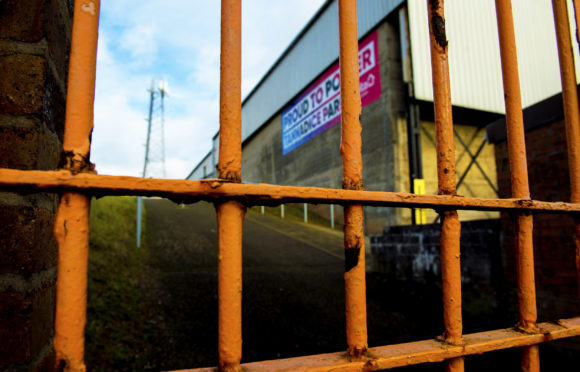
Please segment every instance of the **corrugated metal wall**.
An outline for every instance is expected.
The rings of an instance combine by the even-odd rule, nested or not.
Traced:
[[[188,176],[186,179],[191,180],[200,180],[206,178],[216,178],[215,170],[215,166],[213,165],[212,156],[212,152],[210,151]]]
[[[497,27],[494,0],[446,0],[446,26],[449,50],[452,99],[454,105],[499,113],[504,113],[504,107]],[[338,58],[338,19],[337,0],[329,0],[315,22],[307,27],[298,40],[279,60],[244,101],[242,109],[242,139],[246,140]],[[561,91],[558,60],[551,0],[512,0],[516,32],[523,104],[527,107]],[[413,70],[415,98],[432,102],[432,89],[426,0],[407,0]],[[358,0],[358,32],[360,38],[406,0]],[[575,25],[571,0],[568,0],[571,24]],[[576,61],[580,59],[578,44],[573,42]],[[215,150],[213,162],[217,162],[217,146],[214,139]],[[573,40],[576,40],[575,27],[572,27]],[[576,73],[580,79],[580,70],[577,62]]]
[[[505,111],[504,105],[495,4],[493,0],[446,0],[445,5],[447,37],[449,41],[449,58],[452,100],[454,105],[502,113]],[[517,43],[523,106],[527,107],[561,91],[558,57],[551,0],[512,0]],[[408,4],[412,54],[415,95],[418,99],[432,101],[432,86],[429,47],[427,9],[426,0],[409,0]],[[579,57],[577,43],[573,43],[576,61]],[[571,24],[575,24],[573,20],[573,8],[569,0]],[[577,77],[580,71],[577,63]],[[575,33],[572,40],[576,40]]]
[[[264,79],[258,87],[248,97],[243,104],[242,113],[242,136],[243,140],[247,139],[275,113],[279,110],[338,58],[338,15],[337,0],[334,0],[324,11],[316,22],[305,32],[300,41],[294,45],[280,62]],[[360,38],[405,0],[359,0],[357,8],[358,14],[358,33]]]

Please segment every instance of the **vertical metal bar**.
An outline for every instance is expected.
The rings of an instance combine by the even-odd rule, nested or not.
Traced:
[[[54,344],[57,368],[66,371],[84,371],[84,329],[86,321],[86,299],[89,237],[89,219],[90,199],[86,195],[70,192],[64,192],[61,197],[55,223],[55,235],[59,245]],[[90,137],[93,125],[93,111],[98,24],[100,4],[98,0],[84,1],[76,0],[74,7],[74,12],[70,61],[67,90],[67,97],[63,151],[61,157],[61,167],[77,173],[92,169],[89,162],[90,146]]]
[[[446,195],[456,195],[456,180],[455,157],[451,101],[448,58],[448,45],[445,29],[444,0],[428,0],[431,59],[433,80],[433,90],[436,131],[437,165],[439,194]],[[441,213],[442,222],[440,243],[441,247],[441,263],[445,332],[444,337],[445,341],[451,344],[460,344],[462,340],[461,278],[460,263],[460,231],[461,227],[456,210],[446,210]],[[448,360],[447,371],[463,371],[464,367],[463,358]]]
[[[511,0],[496,0],[496,9],[497,15],[506,113],[507,139],[510,163],[512,198],[530,199],[528,178],[525,141],[516,45]],[[517,327],[526,332],[539,332],[536,324],[537,316],[534,271],[533,244],[533,216],[528,213],[517,214],[517,219],[515,231],[516,237],[518,296],[520,319]],[[539,352],[538,345],[522,348],[522,371],[539,371]]]
[[[242,284],[242,229],[245,207],[237,201],[226,201],[216,205],[218,228],[218,336],[219,369],[223,371],[241,371],[240,363],[242,352],[242,327],[241,320]],[[218,170],[220,178],[233,182],[241,182],[241,0],[221,0],[221,45],[220,68],[220,129]]]
[[[281,208],[280,210],[282,220],[285,216],[285,205],[283,204],[281,204]]]
[[[141,239],[142,217],[142,203],[143,205],[142,197],[138,195],[137,200],[136,222],[136,247],[140,247],[141,245]]]
[[[303,206],[304,219],[304,223],[308,223],[308,216],[307,203],[304,203]]]
[[[557,0],[553,0],[554,13],[559,55],[565,118],[568,156],[571,190],[571,202],[576,203],[580,203],[580,113],[578,95],[577,90],[573,51],[569,25],[567,5],[566,1]],[[575,235],[578,290],[579,301],[580,299],[580,219],[576,217]],[[578,22],[580,7],[579,2],[575,0],[576,14],[576,21]]]
[[[343,189],[354,190],[363,190],[362,176],[361,127],[360,121],[361,105],[359,78],[358,52],[357,15],[356,0],[339,0],[339,27],[340,51],[342,138],[340,150],[343,160],[343,178],[342,183]],[[366,287],[365,278],[365,254],[363,220],[363,205],[346,205],[344,218],[345,272],[346,332],[347,336],[348,354],[355,357],[365,354],[367,349]]]
[[[242,226],[245,210],[242,204],[235,201],[228,201],[216,205],[218,228],[218,323],[219,331],[218,337],[219,367],[220,371],[241,371],[240,366],[242,351],[242,326],[241,315],[242,293]]]

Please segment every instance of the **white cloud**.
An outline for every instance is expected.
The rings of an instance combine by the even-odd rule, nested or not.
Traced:
[[[119,48],[129,54],[134,61],[147,61],[154,62],[154,60],[158,51],[158,47],[157,43],[154,39],[155,30],[153,27],[144,25],[137,25],[124,30],[119,37]]]
[[[171,93],[166,102],[165,140],[167,177],[183,179],[210,149],[212,136],[218,131],[219,103],[219,58],[220,10],[218,1],[167,0],[163,1],[124,0],[109,3],[101,8],[101,18],[98,60],[92,159],[100,174],[110,174],[140,176],[142,172],[146,137],[148,105],[148,91],[152,78],[164,78],[168,81]],[[242,74],[243,94],[247,94],[274,62],[324,0],[304,0],[289,2],[275,2],[263,0],[248,0],[243,2],[242,61]]]

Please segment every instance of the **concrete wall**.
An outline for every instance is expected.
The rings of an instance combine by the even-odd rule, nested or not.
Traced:
[[[342,176],[342,160],[339,153],[341,132],[339,123],[313,138],[285,156],[282,155],[281,132],[281,118],[278,114],[254,136],[244,144],[242,170],[243,182],[268,183],[287,185],[310,186],[341,188]],[[382,94],[380,98],[363,108],[361,117],[363,148],[363,180],[365,189],[378,191],[395,190],[395,176],[400,166],[396,159],[393,144],[400,139],[398,119],[405,116],[405,90],[402,81],[398,26],[395,20],[383,23],[378,29],[378,44],[381,75]],[[378,232],[382,230],[385,224],[395,222],[398,218],[386,208],[367,208],[367,229]],[[337,209],[336,218],[342,218],[339,213],[341,209]]]
[[[49,170],[57,167],[63,132],[67,73],[72,14],[72,0],[2,0],[0,4],[0,110],[0,167],[30,170],[35,169]],[[0,370],[13,371],[54,370],[53,341],[57,247],[53,234],[53,227],[57,198],[54,194],[22,195],[0,191],[0,294]]]
[[[410,192],[410,187],[407,130],[407,111],[406,103],[407,91],[402,78],[398,18],[390,17],[378,27],[378,45],[381,76],[381,97],[363,108],[361,119],[362,127],[363,179],[365,190],[380,191]],[[340,188],[342,176],[342,160],[339,153],[341,132],[339,123],[318,135],[286,155],[282,156],[281,131],[281,117],[279,113],[243,145],[242,173],[244,182]],[[365,207],[365,227],[367,234],[379,234],[385,226],[404,225],[411,224],[411,213],[409,209],[379,207]],[[434,122],[422,121],[421,128],[422,162],[427,194],[437,194],[436,153],[434,127]],[[497,196],[476,166],[472,167],[457,192],[461,195],[493,198]],[[462,121],[454,127],[474,155],[484,139],[484,130],[470,122],[468,116],[462,115]],[[497,185],[493,145],[486,144],[477,160],[493,184]],[[469,165],[471,158],[458,139],[455,138],[458,180]],[[459,216],[463,220],[498,218],[499,214],[495,212],[462,211]],[[314,207],[310,210],[327,218],[329,208],[325,206]],[[427,222],[432,223],[438,216],[431,209],[427,214]],[[342,219],[341,209],[336,209],[335,219]]]

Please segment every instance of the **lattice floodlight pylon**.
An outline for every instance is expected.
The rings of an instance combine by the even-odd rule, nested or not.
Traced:
[[[142,177],[147,178],[166,178],[165,155],[165,108],[164,104],[165,98],[168,94],[168,85],[166,81],[162,80],[156,81],[152,79],[151,87],[148,91],[150,96],[149,103],[149,108],[147,122],[148,127],[145,148],[145,156]]]

